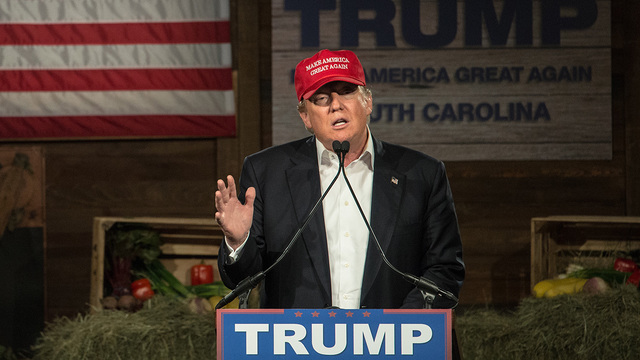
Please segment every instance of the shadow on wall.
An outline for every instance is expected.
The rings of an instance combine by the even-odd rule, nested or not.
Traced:
[[[517,306],[522,299],[531,295],[530,286],[530,245],[523,245],[523,247],[502,258],[492,266],[491,270],[492,288],[492,304],[500,306]]]

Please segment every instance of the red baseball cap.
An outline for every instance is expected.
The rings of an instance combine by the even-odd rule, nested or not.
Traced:
[[[331,51],[325,49],[317,53],[312,57],[304,59],[296,66],[295,75],[295,87],[298,100],[307,99],[316,92],[319,88],[328,83],[334,81],[344,81],[358,85],[366,86],[364,71],[358,58],[352,51],[346,50]]]

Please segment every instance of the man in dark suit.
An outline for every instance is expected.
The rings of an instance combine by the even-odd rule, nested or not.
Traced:
[[[233,177],[218,181],[215,217],[225,233],[225,243],[221,246],[218,263],[221,276],[226,286],[233,288],[244,278],[267,268],[277,259],[338,171],[339,161],[331,146],[334,141],[349,141],[350,149],[344,159],[345,172],[356,194],[359,205],[355,202],[343,178],[338,179],[298,240],[284,259],[266,275],[261,291],[261,306],[272,308],[320,308],[332,306],[347,308],[423,308],[426,296],[386,265],[358,209],[360,205],[390,263],[401,271],[431,280],[437,287],[458,296],[465,272],[460,235],[452,196],[443,162],[416,151],[376,140],[369,131],[368,118],[372,111],[372,95],[365,85],[364,71],[356,55],[350,51],[323,51],[297,64],[295,78],[299,113],[304,125],[314,136],[267,149],[246,158],[240,179],[238,195]],[[437,295],[432,307],[450,307],[456,304]]]

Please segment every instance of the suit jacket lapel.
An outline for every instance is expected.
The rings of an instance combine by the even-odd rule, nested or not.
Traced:
[[[371,224],[372,228],[375,233],[382,248],[386,253],[392,238],[402,198],[405,182],[405,175],[396,172],[394,161],[385,150],[381,142],[374,139],[375,160],[371,212]],[[368,247],[363,280],[361,299],[365,299],[379,271],[383,261],[372,235],[371,235]]]
[[[305,142],[292,157],[293,166],[285,172],[289,189],[294,206],[299,226],[303,224],[305,219],[321,195],[321,190],[315,143],[315,138],[311,137],[309,141]],[[328,302],[331,298],[330,279],[330,272],[326,242],[326,234],[322,207],[321,205],[310,221],[302,236],[302,240],[306,247],[308,256],[328,297]]]

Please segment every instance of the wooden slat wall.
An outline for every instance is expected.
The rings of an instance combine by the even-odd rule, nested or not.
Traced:
[[[232,0],[232,19],[236,78],[238,90],[238,135],[237,139],[80,142],[28,142],[10,145],[36,145],[44,147],[46,160],[47,320],[61,315],[72,316],[88,309],[90,287],[92,220],[95,216],[211,217],[216,179],[227,174],[238,175],[243,157],[271,143],[271,37],[270,0]],[[640,33],[635,15],[640,11],[637,0],[612,1],[612,27],[613,159],[609,161],[558,161],[446,162],[458,210],[465,249],[468,277],[461,295],[461,304],[514,304],[522,297],[528,295],[529,277],[529,238],[531,217],[566,214],[585,215],[640,215],[639,122],[640,74],[638,70],[640,47],[637,38]]]
[[[49,143],[44,144],[46,163],[46,225],[47,247],[46,253],[47,319],[60,315],[71,316],[80,311],[86,311],[90,292],[91,246],[93,218],[97,216],[148,217],[204,217],[211,214],[213,206],[213,179],[216,175],[215,140],[168,141],[124,141]]]
[[[259,150],[263,147],[261,126],[265,115],[261,106],[261,94],[263,90],[260,80],[260,73],[268,54],[263,53],[268,43],[265,39],[261,29],[265,26],[270,26],[269,11],[263,1],[247,0],[232,0],[231,5],[233,53],[233,63],[235,78],[236,96],[237,134],[236,138],[228,139],[218,139],[217,145],[218,172],[222,178],[229,174],[238,179],[244,157]]]
[[[611,161],[449,162],[447,166],[458,211],[465,250],[465,259],[468,266],[468,276],[461,294],[461,302],[465,304],[490,303],[500,305],[514,305],[524,296],[528,295],[530,255],[530,221],[532,217],[554,215],[637,215],[637,209],[629,205],[638,201],[638,191],[628,187],[640,187],[638,180],[637,144],[634,152],[629,143],[630,138],[639,139],[638,125],[638,113],[629,114],[627,107],[630,94],[625,95],[625,89],[638,98],[638,73],[633,74],[624,65],[623,54],[638,53],[638,42],[632,43],[625,39],[636,39],[639,33],[637,24],[632,25],[634,32],[622,32],[624,14],[638,7],[635,1],[612,1],[612,98],[613,124],[613,156]],[[635,59],[626,59],[628,64],[637,67],[638,59],[637,54]],[[637,22],[632,15],[627,17],[626,22]]]

